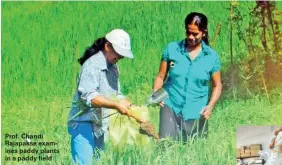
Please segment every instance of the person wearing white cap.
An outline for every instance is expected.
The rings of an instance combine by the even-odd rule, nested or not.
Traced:
[[[68,125],[68,131],[71,136],[71,149],[73,164],[93,164],[93,158],[94,152],[98,149],[104,150],[104,142],[107,138],[109,123],[109,109],[115,109],[122,114],[126,115],[129,109],[131,104],[120,91],[119,72],[116,63],[125,57],[130,58],[135,58],[131,50],[130,37],[123,29],[115,29],[105,35],[105,37],[99,38],[85,51],[83,56],[77,61],[82,65],[77,84],[77,89],[75,92],[69,116]]]

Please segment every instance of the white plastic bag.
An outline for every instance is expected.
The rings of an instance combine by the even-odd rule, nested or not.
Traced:
[[[114,115],[110,117],[109,139],[114,146],[122,147],[126,144],[144,145],[149,143],[150,139],[151,138],[146,135],[142,134],[141,135],[139,131],[140,129],[140,124],[134,119],[127,116],[118,114],[119,115]],[[130,109],[131,113],[132,113],[141,118],[145,120],[149,120],[149,115],[148,108],[144,106],[143,107],[135,106],[134,106]],[[117,111],[112,109],[111,113],[115,113]]]

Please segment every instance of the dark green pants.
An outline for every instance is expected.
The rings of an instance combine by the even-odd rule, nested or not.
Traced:
[[[177,115],[177,117],[172,111],[172,110],[165,106],[161,108],[160,113],[160,121],[159,134],[160,138],[163,138],[170,137],[175,140],[180,140],[184,142],[193,137],[207,137],[208,125],[207,121],[203,118],[197,119],[189,119],[185,121],[183,119],[181,115]]]

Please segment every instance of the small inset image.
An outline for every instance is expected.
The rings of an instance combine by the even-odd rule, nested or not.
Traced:
[[[282,126],[238,126],[236,132],[236,155],[237,165],[282,165]]]

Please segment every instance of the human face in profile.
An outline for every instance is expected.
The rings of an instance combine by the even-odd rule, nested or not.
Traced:
[[[106,57],[109,63],[114,64],[115,64],[120,60],[124,58],[124,56],[122,56],[116,52],[111,44],[111,43],[108,42],[105,46]]]

